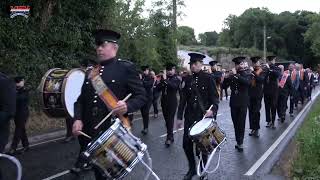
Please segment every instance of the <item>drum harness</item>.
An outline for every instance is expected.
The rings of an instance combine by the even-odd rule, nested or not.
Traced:
[[[0,153],[0,158],[2,157],[7,159],[11,161],[16,165],[17,169],[17,178],[15,179],[20,180],[21,180],[22,175],[22,171],[21,162],[20,164],[19,160],[12,156]]]
[[[98,67],[93,68],[89,75],[89,79],[91,79],[92,84],[94,88],[98,93],[99,97],[101,98],[108,108],[108,109],[112,109],[113,107],[114,101],[117,101],[116,97],[114,96],[112,92],[103,81],[101,77],[98,73],[100,68],[100,66],[96,66]],[[152,159],[147,149],[146,149],[145,153],[147,157],[148,162],[147,163],[144,161],[142,156],[137,156],[140,162],[146,167],[148,171],[144,179],[145,180],[147,180],[151,173],[157,180],[161,180],[160,179],[157,175],[152,169]],[[119,117],[130,135],[138,141],[140,141],[140,139],[133,135],[130,130],[130,123],[126,122],[127,118]],[[108,96],[104,96],[107,91],[109,92]],[[111,98],[112,95],[114,99]]]
[[[226,137],[225,140],[222,142],[216,147],[214,149],[210,154],[208,158],[207,162],[204,166],[204,164],[202,156],[202,152],[200,150],[199,158],[200,156],[199,161],[197,167],[197,175],[201,177],[202,176],[216,172],[219,167],[220,163],[221,155],[221,147],[226,141]],[[206,113],[202,99],[202,97],[197,87],[196,88],[196,84],[192,78],[191,84],[191,88],[196,95],[198,96],[198,101],[197,99],[200,108],[204,115]],[[213,170],[211,171],[209,171],[209,167],[213,158],[213,157],[218,150],[218,160],[217,164]],[[211,107],[207,110],[211,110],[212,106]],[[202,120],[203,118],[204,120],[205,116],[203,116]],[[218,126],[217,128],[219,128]],[[190,129],[189,130],[190,132]]]

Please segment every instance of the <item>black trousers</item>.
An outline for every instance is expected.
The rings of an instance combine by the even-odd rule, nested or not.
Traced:
[[[287,107],[288,96],[286,95],[279,95],[278,101],[277,108],[278,117],[282,119],[285,119]]]
[[[191,139],[189,135],[189,127],[184,127],[183,144],[183,148],[187,158],[189,167],[189,170],[196,170],[196,165],[195,156],[196,154],[199,158],[199,151],[196,151],[195,149],[195,145]],[[204,155],[203,153],[202,157],[205,164],[207,161],[207,155]]]
[[[158,100],[161,94],[160,92],[154,92],[153,94],[153,98],[152,102],[154,110],[154,114],[158,114]]]
[[[72,118],[67,117],[65,120],[66,124],[66,132],[67,130],[66,137],[68,137],[73,136],[72,131],[73,122]]]
[[[270,122],[274,123],[275,121],[277,105],[277,102],[276,102],[278,98],[276,98],[274,97],[278,95],[271,96],[273,95],[264,95],[265,108],[266,118],[266,122]]]
[[[250,97],[249,110],[249,117],[250,129],[255,130],[261,129],[260,128],[260,113],[262,97]]]
[[[234,127],[236,140],[237,144],[242,145],[240,144],[244,144],[243,143],[245,128],[246,118],[247,110],[247,106],[243,107],[231,107],[231,115]]]
[[[9,129],[10,125],[9,120],[6,122],[4,122],[0,124],[0,153],[3,153],[5,149],[6,144],[7,146],[9,136],[10,134],[10,127]]]
[[[147,103],[139,110],[141,110],[141,114],[143,119],[143,127],[144,129],[148,129],[149,119],[149,113],[152,101],[151,99],[148,99]]]
[[[167,139],[173,140],[174,139],[173,132],[174,120],[177,107],[177,98],[174,98],[170,99],[165,99],[167,100],[162,99],[161,101],[161,105],[163,114],[165,121],[167,132]]]
[[[228,88],[221,88],[220,91],[220,100],[222,100],[223,96],[223,90],[225,93],[225,98],[228,99]]]
[[[29,113],[24,113],[20,115],[19,115],[14,118],[15,126],[15,130],[13,140],[11,145],[11,149],[17,149],[17,147],[21,140],[23,147],[28,147],[29,145],[28,138],[26,132],[26,124],[28,119]]]

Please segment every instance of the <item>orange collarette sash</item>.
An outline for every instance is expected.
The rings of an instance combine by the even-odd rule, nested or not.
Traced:
[[[100,64],[92,69],[89,75],[89,79],[90,79],[93,86],[101,100],[103,101],[110,111],[114,109],[117,105],[118,99],[108,87],[104,82],[100,75],[98,74],[101,68]],[[124,126],[128,129],[130,129],[131,128],[130,123],[128,119],[122,115],[118,115],[119,118],[122,122]]]

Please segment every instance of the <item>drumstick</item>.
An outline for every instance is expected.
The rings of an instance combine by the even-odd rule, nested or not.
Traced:
[[[102,124],[113,114],[114,110],[111,110],[107,116],[101,121],[100,122],[99,124],[94,127],[94,129],[98,129],[101,125]],[[126,101],[130,98],[132,94],[131,93],[127,95],[122,101]]]
[[[213,106],[212,104],[207,111],[208,111],[209,109],[210,111]],[[202,120],[205,119],[206,115],[207,114],[205,114],[202,119]]]
[[[90,139],[92,139],[91,136],[90,136],[85,133],[81,131],[78,131],[80,134]]]

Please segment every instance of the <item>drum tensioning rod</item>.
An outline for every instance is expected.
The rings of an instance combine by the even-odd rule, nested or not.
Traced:
[[[114,110],[111,110],[107,116],[102,120],[101,120],[99,124],[94,127],[94,129],[98,129],[109,117],[113,114]],[[132,94],[131,93],[127,95],[122,101],[126,101],[130,98]]]

